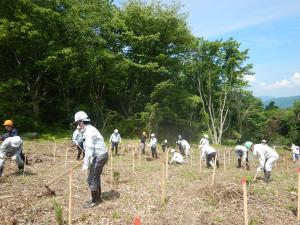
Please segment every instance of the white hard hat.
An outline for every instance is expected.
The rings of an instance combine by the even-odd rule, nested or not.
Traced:
[[[164,139],[164,143],[167,143],[169,141],[165,140]]]
[[[207,139],[209,138],[207,134],[204,134],[203,137]]]
[[[77,122],[81,120],[84,121],[90,121],[90,119],[89,119],[87,114],[83,111],[79,111],[75,114],[74,119],[74,121]]]
[[[151,137],[155,137],[155,134],[153,133],[152,132]]]
[[[175,149],[171,149],[171,153],[173,153],[177,151]]]
[[[23,143],[22,139],[18,136],[13,136],[15,137],[11,137],[11,146],[14,147],[18,147]]]
[[[261,142],[261,143],[266,144],[267,142],[267,141],[263,139]]]
[[[115,128],[114,133],[118,133],[118,129],[116,129]]]

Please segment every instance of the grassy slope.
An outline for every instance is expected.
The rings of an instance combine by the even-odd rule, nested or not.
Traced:
[[[142,156],[140,166],[137,154],[135,172],[132,168],[132,154],[123,152],[123,156],[113,157],[114,170],[120,172],[120,184],[112,191],[110,187],[110,163],[106,165],[102,178],[104,202],[96,208],[87,210],[82,208],[82,203],[91,197],[86,182],[86,174],[79,169],[75,170],[73,188],[73,214],[72,218],[73,224],[133,224],[134,215],[140,215],[142,219],[142,224],[243,224],[243,213],[242,190],[240,181],[243,176],[254,176],[257,162],[251,161],[251,171],[242,170],[235,168],[236,159],[235,155],[231,153],[231,166],[227,165],[226,172],[223,168],[223,148],[218,148],[220,152],[221,168],[217,171],[215,187],[211,188],[210,184],[213,170],[204,168],[204,162],[200,175],[198,149],[194,145],[193,164],[187,164],[180,166],[169,166],[169,177],[167,181],[167,194],[166,201],[163,205],[160,200],[160,160],[146,161]],[[63,206],[64,219],[67,220],[68,200],[68,180],[66,176],[50,187],[57,193],[56,197],[45,196],[44,184],[52,178],[62,173],[65,169],[65,147],[58,144],[57,156],[55,163],[52,156],[53,144],[46,141],[26,141],[25,146],[25,151],[30,158],[31,164],[25,177],[15,175],[16,166],[7,161],[4,177],[0,179],[0,197],[18,193],[16,197],[1,199],[0,204],[0,218],[7,223],[14,218],[21,224],[55,224],[55,215],[53,207],[54,200]],[[249,196],[249,215],[251,224],[297,224],[296,219],[292,212],[296,205],[296,197],[290,193],[296,190],[297,178],[296,169],[297,165],[290,161],[288,173],[285,168],[282,156],[272,174],[274,181],[268,184],[259,181],[251,186]],[[76,152],[70,151],[68,166],[76,164]],[[127,148],[128,141],[123,145],[123,149]],[[37,158],[42,158],[43,162],[38,163]],[[138,141],[129,141],[135,145]],[[228,164],[228,154],[226,162]]]

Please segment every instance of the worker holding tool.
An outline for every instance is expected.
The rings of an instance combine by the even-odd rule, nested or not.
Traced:
[[[114,154],[118,155],[118,144],[121,143],[121,137],[118,131],[118,129],[115,129],[113,133],[110,137],[109,141],[111,144],[111,151],[113,152],[114,148],[116,153]]]
[[[209,145],[209,141],[208,138],[209,138],[207,134],[204,134],[199,143],[199,148],[202,148],[202,146],[207,145]]]
[[[183,157],[178,151],[177,153],[175,149],[172,149],[171,152],[172,156],[173,154],[171,161],[170,160],[169,164],[182,164],[184,161]]]
[[[237,168],[241,168],[242,163],[243,162],[241,161],[246,162],[246,169],[249,170],[250,168],[248,157],[248,150],[245,146],[241,145],[237,145],[235,148],[236,153],[238,158],[238,164]]]
[[[95,127],[90,124],[90,120],[85,112],[80,111],[75,114],[75,122],[80,128],[82,132],[82,138],[83,144],[85,151],[85,157],[84,157],[82,170],[88,170],[89,172],[87,181],[91,192],[92,200],[85,203],[83,207],[85,208],[89,208],[93,207],[97,205],[101,202],[101,179],[100,177],[104,166],[108,160],[108,154],[104,140],[100,133]]]
[[[181,146],[185,156],[186,156],[186,162],[189,162],[190,150],[190,146],[188,142],[184,139],[180,139],[182,140],[178,140],[178,144]]]
[[[299,146],[297,146],[294,144],[293,143],[291,148],[292,152],[293,160],[295,162],[299,160]]]
[[[145,154],[145,149],[146,145],[145,147],[147,136],[146,138],[146,133],[144,130],[140,139],[140,150],[142,154]]]
[[[19,132],[17,128],[15,128],[12,120],[5,120],[3,124],[3,125],[5,128],[7,132],[0,136],[0,141],[4,141],[6,138],[10,137],[19,136]],[[22,160],[25,162],[25,155],[22,150],[20,154]],[[27,162],[26,163],[27,165]]]
[[[77,161],[81,160],[80,159],[81,153],[83,153],[83,159],[85,155],[84,147],[83,149],[83,144],[82,131],[78,125],[77,128],[74,132],[72,137],[72,141],[77,147],[78,152],[77,157]]]
[[[266,144],[256,144],[254,145],[251,141],[250,143],[249,141],[245,143],[245,146],[248,150],[253,151],[253,155],[259,158],[259,165],[256,171],[256,173],[255,178],[261,169],[262,170],[264,171],[264,178],[265,182],[269,182],[270,180],[273,163],[277,160],[278,160],[279,156],[277,152]]]
[[[203,147],[202,145],[202,160],[205,160],[206,157],[206,160],[207,168],[213,168],[214,166],[214,164],[215,160],[216,160],[216,165],[218,169],[219,167],[219,162],[216,158],[217,153],[216,148],[215,150],[212,146],[208,145],[204,145]]]
[[[156,160],[158,157],[156,148],[157,146],[157,140],[154,133],[152,133],[150,139],[150,145],[152,156],[153,159],[155,156]]]
[[[15,160],[18,166],[19,172],[21,174],[23,173],[24,169],[24,162],[22,159],[20,154],[22,150],[22,146],[23,142],[21,138],[18,136],[13,136],[15,137],[10,137],[6,138],[4,142],[1,144],[0,149],[0,177],[2,176],[4,168],[5,160],[5,158],[11,158]]]
[[[169,146],[168,147],[168,142],[169,141],[165,140],[164,141],[161,145],[163,152],[165,152],[165,151]]]
[[[183,148],[181,140],[182,141],[183,140],[182,135],[178,135],[178,141],[177,139],[176,143],[178,146],[179,150],[181,154],[182,155],[186,154],[185,153]]]

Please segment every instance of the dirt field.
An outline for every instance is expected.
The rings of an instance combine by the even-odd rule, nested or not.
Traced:
[[[169,165],[169,176],[166,182],[166,197],[163,203],[161,199],[161,163],[162,153],[161,148],[158,149],[160,160],[148,160],[143,156],[135,155],[135,167],[133,172],[133,156],[127,144],[133,144],[137,145],[138,141],[133,141],[122,142],[122,154],[113,158],[113,170],[120,173],[119,183],[111,185],[110,160],[105,167],[102,179],[103,203],[93,209],[83,209],[82,204],[89,199],[90,195],[86,181],[86,172],[81,171],[81,167],[76,169],[73,176],[72,217],[72,224],[133,224],[134,217],[140,215],[143,224],[159,225],[178,224],[244,224],[242,187],[241,180],[244,175],[250,178],[254,176],[258,162],[251,160],[251,171],[236,169],[236,156],[232,151],[230,161],[228,151],[226,157],[226,171],[223,165],[224,148],[218,148],[220,157],[220,167],[217,171],[215,184],[211,188],[211,182],[213,170],[205,168],[205,161],[202,162],[202,172],[199,171],[199,150],[193,145],[192,163],[181,165]],[[57,147],[55,161],[53,155],[54,143],[45,141],[26,141],[24,149],[30,164],[26,169],[25,176],[17,175],[17,165],[7,159],[4,172],[4,177],[0,178],[0,224],[57,224],[55,217],[54,202],[62,206],[64,223],[68,225],[68,200],[69,192],[68,175],[49,186],[57,195],[51,197],[44,186],[48,181],[64,172],[68,168],[77,163],[75,149],[68,150],[68,160],[66,164],[66,146],[70,146],[67,141],[57,142]],[[249,224],[297,224],[295,213],[297,204],[297,174],[296,169],[298,165],[289,160],[288,171],[283,157],[281,157],[273,171],[272,176],[273,180],[270,184],[266,184],[259,179],[255,184],[251,185],[249,192]]]

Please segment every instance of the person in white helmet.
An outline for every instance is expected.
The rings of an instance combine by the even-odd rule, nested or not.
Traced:
[[[299,146],[297,146],[294,144],[293,143],[291,148],[292,152],[293,160],[295,162],[299,160]]]
[[[212,168],[214,165],[214,160],[215,162],[217,152],[212,146],[208,145],[204,145],[203,147],[202,145],[202,160],[205,160],[206,157],[206,160],[207,168]],[[219,162],[220,161],[216,160],[216,165],[218,169],[219,167]]]
[[[207,134],[204,134],[199,143],[199,148],[202,148],[202,146],[207,145],[209,145],[209,141],[208,138],[209,138]]]
[[[118,155],[118,146],[120,142],[121,144],[121,137],[118,131],[118,129],[115,129],[113,133],[110,137],[109,141],[111,144],[111,149],[112,153],[115,148],[115,154]]]
[[[82,136],[82,132],[79,126],[78,125],[72,136],[72,139],[73,145],[74,143],[77,147],[78,152],[77,155],[77,159],[79,162],[80,158],[82,152],[83,154],[83,159],[85,155],[85,153],[83,145]]]
[[[184,161],[183,157],[178,151],[177,153],[175,149],[172,149],[171,152],[172,156],[173,155],[171,160],[170,160],[169,164],[182,164]]]
[[[83,162],[82,170],[89,170],[88,178],[87,180],[89,187],[91,191],[92,200],[87,202],[82,206],[85,208],[89,208],[93,207],[97,205],[101,202],[101,179],[100,177],[104,166],[108,160],[108,154],[104,140],[100,133],[95,127],[90,124],[90,120],[85,112],[80,111],[75,114],[75,122],[80,129],[81,129],[83,145],[85,150],[85,156]]]
[[[178,146],[179,150],[181,154],[181,155],[185,155],[185,154],[182,144],[182,139],[183,141],[182,135],[178,135],[178,141],[177,139],[176,143]]]
[[[261,144],[267,144],[267,142],[264,138],[261,142]]]
[[[0,147],[0,177],[2,176],[4,168],[5,160],[6,157],[11,158],[15,160],[18,166],[19,172],[22,173],[24,169],[24,162],[21,157],[21,156],[23,141],[19,136],[15,136],[13,137],[9,137],[4,140]]]
[[[155,156],[156,160],[158,157],[156,148],[157,146],[157,140],[154,133],[152,133],[150,139],[150,145],[152,156],[153,159]]]
[[[238,158],[238,164],[237,168],[241,168],[242,164],[242,160],[244,162],[246,162],[246,169],[248,170],[250,169],[248,157],[248,150],[245,146],[241,145],[237,145],[235,148],[236,153]]]
[[[264,172],[264,178],[266,182],[269,182],[270,180],[273,163],[277,160],[278,160],[279,156],[277,152],[266,144],[255,144],[255,145],[251,142],[246,142],[245,145],[248,149],[248,150],[253,151],[253,155],[259,158],[259,165],[257,169],[257,173],[261,170],[265,171]]]
[[[178,140],[178,144],[182,146],[182,150],[183,150],[185,157],[186,155],[186,159],[187,163],[189,161],[190,151],[190,146],[188,142],[184,139],[180,140]]]
[[[168,147],[168,142],[169,141],[165,140],[164,141],[161,145],[163,151],[164,153],[167,148],[168,150],[169,145]]]

